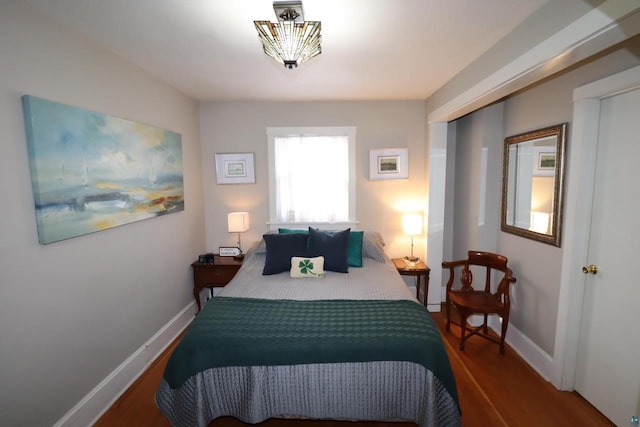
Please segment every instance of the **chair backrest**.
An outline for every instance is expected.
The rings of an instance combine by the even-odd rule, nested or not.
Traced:
[[[473,275],[472,266],[485,267],[485,282],[484,291],[491,294],[491,281],[494,270],[503,273],[495,293],[501,295],[508,300],[508,288],[510,283],[514,283],[516,280],[511,270],[507,266],[508,258],[502,255],[489,252],[477,251],[468,251],[468,259],[450,262],[443,262],[442,266],[450,269],[450,276],[447,285],[447,292],[451,291],[454,281],[456,267],[462,266],[460,281],[462,285],[461,291],[469,291],[474,290],[472,286],[473,280]]]

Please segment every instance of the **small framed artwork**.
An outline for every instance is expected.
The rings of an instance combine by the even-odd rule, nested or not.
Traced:
[[[534,176],[554,176],[556,167],[556,155],[555,151],[549,151],[549,147],[534,147]]]
[[[227,154],[215,154],[216,174],[217,184],[234,184],[255,183],[254,164],[254,153],[229,153]]]
[[[538,169],[542,170],[555,169],[555,164],[556,158],[555,153],[539,153],[538,165]]]
[[[402,148],[400,149],[390,149],[370,150],[370,157],[369,180],[375,180],[404,179],[408,178],[408,149]]]

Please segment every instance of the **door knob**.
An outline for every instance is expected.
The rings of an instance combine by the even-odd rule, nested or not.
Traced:
[[[598,268],[596,265],[590,264],[590,265],[582,267],[582,272],[585,274],[590,274],[594,275],[597,274],[598,270]]]

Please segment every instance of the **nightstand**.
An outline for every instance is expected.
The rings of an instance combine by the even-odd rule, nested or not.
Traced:
[[[430,268],[422,261],[418,261],[413,265],[403,258],[395,258],[392,260],[400,275],[407,276],[416,276],[416,298],[420,301],[421,278],[424,276],[424,299],[423,303],[426,308],[427,304],[427,300],[429,287],[429,278]]]
[[[201,263],[197,261],[191,264],[193,269],[194,281],[194,287],[193,292],[198,308],[199,312],[201,308],[199,295],[201,290],[205,288],[223,287],[231,281],[241,266],[243,260],[232,257],[222,257],[216,254],[214,257],[214,263]]]

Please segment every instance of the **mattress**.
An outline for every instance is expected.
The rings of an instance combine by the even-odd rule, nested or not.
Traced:
[[[349,268],[348,274],[327,271],[323,279],[293,279],[286,273],[262,276],[266,253],[255,246],[247,255],[238,275],[197,316],[171,357],[156,395],[156,403],[174,426],[206,426],[218,416],[232,416],[247,423],[257,423],[273,417],[394,421],[412,421],[421,426],[460,426],[460,416],[455,381],[439,333],[425,308],[414,297],[387,256],[375,259],[363,257],[363,268]],[[384,318],[374,321],[370,310],[385,307]],[[400,341],[407,345],[404,351],[391,351]],[[414,316],[402,324],[407,312]],[[415,358],[403,355],[420,353]],[[254,306],[258,314],[250,315]],[[307,313],[318,313],[315,319]]]

